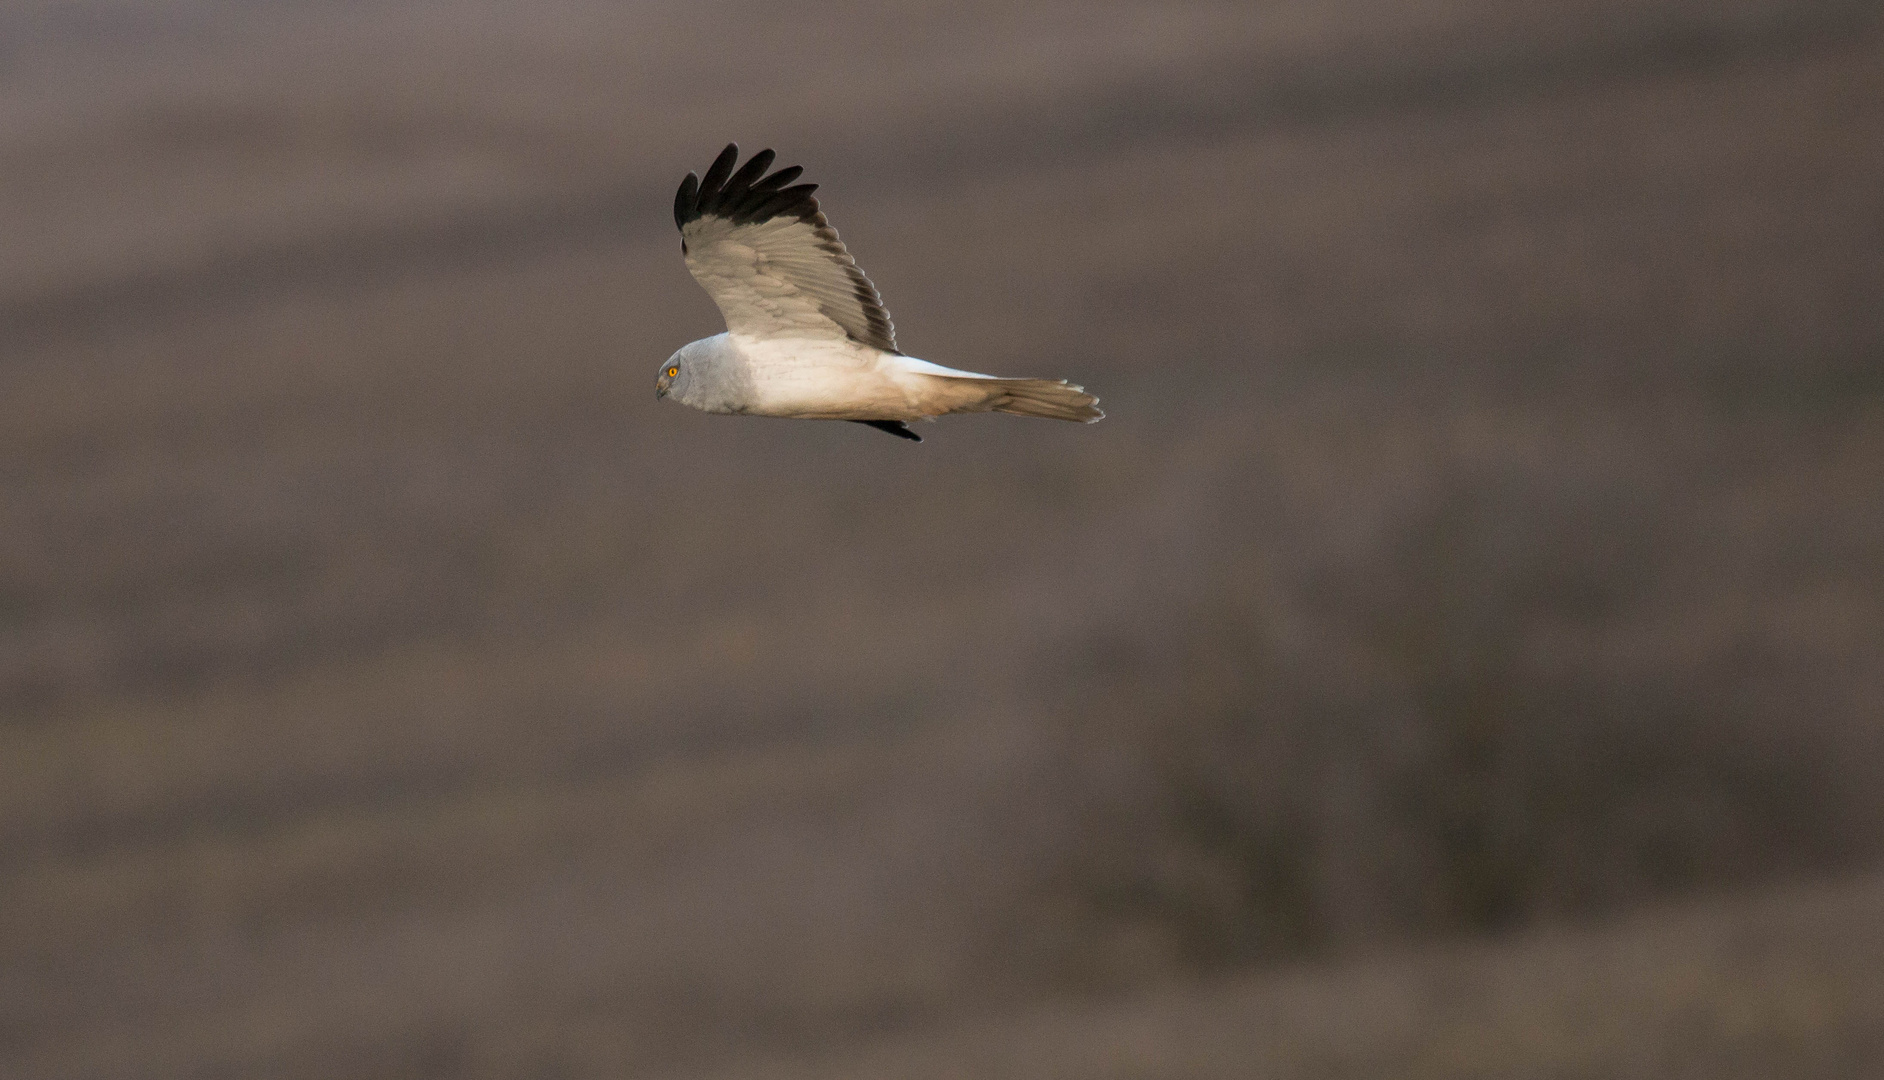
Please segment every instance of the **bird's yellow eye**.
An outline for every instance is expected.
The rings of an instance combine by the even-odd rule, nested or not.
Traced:
[[[666,375],[670,378],[678,377],[679,370],[677,366],[671,366],[666,369]]]

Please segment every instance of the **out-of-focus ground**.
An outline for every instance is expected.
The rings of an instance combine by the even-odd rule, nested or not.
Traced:
[[[19,0],[0,11],[0,1076],[44,1078],[275,1076],[1872,1076],[1884,1067],[1884,317],[1884,20],[1865,2],[1746,0],[829,5],[182,0]],[[919,448],[858,427],[713,418],[654,402],[656,366],[718,319],[680,263],[668,209],[674,184],[732,138],[804,165],[916,356],[982,371],[1074,377],[1112,414],[1093,428],[977,416],[935,424]]]

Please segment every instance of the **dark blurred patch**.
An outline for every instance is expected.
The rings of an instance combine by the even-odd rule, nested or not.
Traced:
[[[1868,795],[1878,780],[1865,720],[1847,716],[1784,657],[1762,648],[1755,619],[1737,618],[1718,645],[1698,652],[1670,610],[1704,598],[1679,596],[1680,567],[1709,557],[1693,499],[1706,479],[1649,474],[1634,462],[1610,475],[1463,468],[1436,476],[1413,512],[1357,553],[1296,553],[1307,565],[1218,567],[1228,589],[1127,633],[1113,630],[1076,660],[1094,692],[1074,698],[1064,723],[1087,813],[1061,884],[1089,914],[1068,943],[1075,972],[1149,933],[1201,970],[1431,934],[1504,929],[1544,917],[1610,911],[1658,894],[1842,869],[1871,856],[1879,835]],[[1782,724],[1748,691],[1774,678],[1796,686],[1796,722]]]

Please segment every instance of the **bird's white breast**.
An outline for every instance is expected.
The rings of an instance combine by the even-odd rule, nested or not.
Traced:
[[[750,379],[752,401],[748,411],[760,415],[796,417],[863,418],[897,418],[909,413],[908,392],[884,366],[888,353],[845,339],[758,338],[733,334],[731,343],[741,356]]]

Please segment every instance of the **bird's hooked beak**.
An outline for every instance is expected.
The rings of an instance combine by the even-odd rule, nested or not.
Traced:
[[[657,378],[656,389],[656,394],[657,400],[665,398],[669,392],[671,381],[664,373]]]

